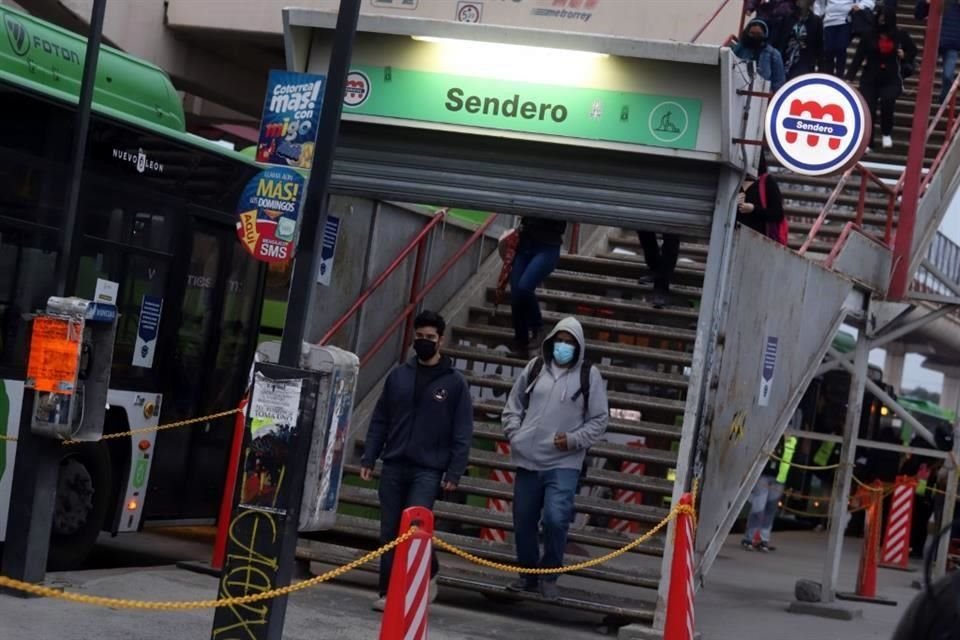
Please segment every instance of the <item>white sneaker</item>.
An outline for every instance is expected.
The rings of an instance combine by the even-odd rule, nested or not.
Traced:
[[[892,137],[888,135],[884,135],[882,138],[882,148],[887,149],[892,148],[893,144]]]
[[[381,612],[385,612],[386,600],[386,596],[380,597],[374,601],[371,605],[372,610]]]
[[[438,596],[438,588],[436,576],[430,580],[429,587],[429,601],[431,604],[435,602]]]

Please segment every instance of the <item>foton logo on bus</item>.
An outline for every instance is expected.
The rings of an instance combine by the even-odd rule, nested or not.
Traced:
[[[14,15],[4,15],[4,22],[5,30],[12,50],[17,56],[24,57],[29,53],[32,48],[80,66],[81,57],[78,51],[60,45],[46,38],[36,35],[31,36],[25,24]]]
[[[872,125],[869,112],[860,94],[847,83],[826,74],[809,74],[790,81],[772,97],[766,115],[766,138],[773,154],[784,167],[798,174],[816,176],[840,173],[859,161],[865,151]]]

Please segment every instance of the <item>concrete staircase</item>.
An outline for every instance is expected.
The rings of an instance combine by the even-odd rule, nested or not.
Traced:
[[[648,302],[653,288],[637,281],[648,272],[640,256],[622,254],[631,247],[614,231],[607,245],[595,256],[566,255],[539,292],[546,325],[575,314],[583,323],[588,343],[587,356],[599,366],[606,380],[612,413],[607,441],[592,447],[581,491],[576,500],[577,520],[571,530],[567,562],[574,563],[620,548],[667,517],[687,386],[686,369],[691,362],[704,264],[684,261],[676,273],[676,304],[659,310]],[[508,355],[511,333],[509,307],[494,308],[492,287],[487,290],[485,303],[470,308],[464,323],[451,327],[447,351],[470,381],[475,404],[475,439],[470,458],[471,470],[455,496],[446,496],[436,504],[437,526],[447,540],[491,561],[512,563],[515,557],[511,534],[512,517],[507,504],[513,495],[508,473],[514,469],[506,452],[499,416],[515,375],[526,363]],[[653,622],[665,537],[660,534],[628,555],[596,568],[579,571],[561,580],[562,598],[549,604],[599,614],[611,625]],[[349,465],[340,503],[347,506],[332,536],[302,544],[302,555],[328,563],[357,556],[357,546],[373,548],[378,533],[376,489],[359,481],[359,467]],[[475,591],[494,598],[541,600],[536,594],[508,595],[504,587],[515,576],[467,565],[452,557],[442,558],[441,585]]]

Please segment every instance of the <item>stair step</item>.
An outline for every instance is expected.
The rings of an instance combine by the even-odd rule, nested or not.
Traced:
[[[682,401],[664,399],[632,393],[608,392],[608,400],[612,408],[629,409],[642,411],[646,410],[677,414],[683,414],[686,404]],[[513,387],[513,380],[501,376],[491,375],[478,376],[468,372],[464,375],[468,383],[472,386],[483,388],[490,388],[507,392]]]
[[[357,560],[367,554],[367,549],[357,549],[327,542],[305,539],[300,539],[297,548],[297,559],[304,559],[332,566],[341,566]],[[659,571],[650,569],[642,570],[626,570],[614,569],[602,565],[572,572],[568,575],[637,587],[653,589],[658,589],[660,576]],[[445,541],[473,555],[502,564],[516,564],[516,558],[514,547],[511,543],[496,543],[485,541],[479,541],[474,537],[445,533],[437,534]],[[375,573],[379,573],[379,561],[371,561],[359,566],[360,570]],[[566,561],[570,563],[580,562],[589,558],[568,553]],[[378,531],[371,528],[369,539],[378,540]],[[435,547],[439,553],[448,553],[443,548]],[[443,567],[442,575],[448,571],[448,567]],[[490,574],[495,577],[503,574]]]
[[[635,279],[611,276],[600,277],[566,270],[556,270],[547,278],[546,285],[551,288],[560,290],[593,293],[605,289],[611,289],[642,294],[653,293],[653,284],[641,284]],[[679,285],[671,287],[675,293],[692,298],[699,298],[702,293],[702,288]]]
[[[599,364],[597,365],[607,383],[647,385],[685,390],[689,384],[686,376],[636,368],[620,367]],[[489,363],[508,366],[515,370],[509,373],[514,374],[522,369],[530,361],[511,357],[506,353],[485,348],[447,347],[444,353],[455,360],[465,360],[469,362]],[[601,349],[591,347],[588,342],[588,355],[595,360]],[[672,356],[681,352],[665,351]],[[474,375],[486,375],[473,370]],[[630,351],[638,351],[637,347]],[[465,371],[472,371],[469,367]],[[645,351],[658,351],[650,349]]]
[[[601,355],[624,360],[639,360],[659,362],[688,366],[693,359],[689,353],[682,351],[618,344],[587,339],[587,353],[592,361],[597,362],[601,359],[595,356]],[[455,336],[466,335],[490,338],[502,345],[513,339],[513,330],[487,327],[481,325],[455,326],[453,332]],[[481,348],[463,357],[478,358],[482,356],[488,361],[520,367],[525,366],[526,361],[511,357],[506,352]],[[665,383],[671,382],[677,385],[686,385],[686,379],[678,376],[665,376]],[[620,372],[616,368],[611,367],[612,372],[625,374],[650,375],[642,370],[631,369]],[[469,347],[452,346],[447,349],[469,350]],[[600,370],[607,370],[603,365]]]
[[[699,316],[698,311],[690,307],[668,306],[657,308],[651,303],[611,299],[604,296],[565,292],[551,289],[539,289],[536,294],[540,302],[546,304],[559,305],[574,312],[577,307],[592,307],[616,312],[633,314],[633,317],[640,316],[664,318],[696,322]],[[490,287],[487,292],[489,301],[493,302],[495,294],[495,287]]]
[[[499,598],[540,603],[547,605],[595,613],[622,624],[632,621],[652,623],[655,611],[655,604],[634,600],[629,600],[605,594],[569,588],[561,585],[559,598],[555,600],[546,600],[536,593],[525,592],[521,593],[513,593],[506,590],[505,585],[507,580],[502,579],[495,581],[482,575],[457,573],[453,574],[439,574],[438,583],[444,586],[472,591]]]
[[[691,329],[611,319],[582,314],[576,314],[588,337],[591,332],[604,333],[608,332],[638,337],[680,342],[693,343],[696,338],[696,331]],[[495,323],[499,326],[511,326],[509,311],[509,305],[505,312],[502,307],[496,311],[492,305],[488,307],[472,307],[470,314],[472,322],[485,321]],[[544,310],[542,316],[546,325],[551,327],[571,314]]]
[[[674,439],[679,440],[681,433],[681,427],[677,425],[672,425],[639,420],[627,420],[611,417],[607,427],[609,431],[631,436]],[[489,418],[498,418],[503,411],[503,401],[481,400],[474,402],[474,410],[476,415],[485,415]]]
[[[566,255],[561,257],[560,267],[567,270],[606,276],[613,276],[636,279],[649,272],[644,263],[635,261],[627,261],[618,256],[605,255],[597,256],[574,256]],[[694,265],[679,263],[674,274],[674,282],[679,285],[701,287],[703,282],[704,270],[704,265]]]
[[[513,530],[513,520],[511,514],[494,511],[484,508],[441,501],[436,501],[433,512],[437,518],[483,527]],[[575,543],[614,549],[619,549],[632,539],[609,530],[587,526],[578,528],[571,528],[567,539]],[[344,485],[341,490],[341,502],[375,508],[379,507],[379,499],[376,490]],[[634,549],[630,553],[662,556],[664,547],[661,534]]]

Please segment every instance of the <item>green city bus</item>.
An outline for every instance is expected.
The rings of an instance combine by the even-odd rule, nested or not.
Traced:
[[[235,235],[235,207],[242,188],[259,168],[247,157],[188,133],[180,97],[163,70],[105,46],[100,55],[79,206],[82,240],[70,270],[69,294],[92,299],[98,278],[119,283],[119,320],[104,433],[115,433],[223,411],[238,405],[255,347],[266,270],[243,250]],[[30,328],[24,315],[43,308],[50,293],[64,208],[77,102],[86,41],[70,32],[8,8],[0,7],[0,103],[3,107],[0,123],[0,435],[17,436]],[[213,522],[221,496],[234,418],[227,417],[189,427],[147,435],[63,448],[50,557],[51,567],[75,567],[84,560],[102,529],[113,533],[135,531],[147,523]],[[134,355],[141,308],[146,298],[163,301],[157,346],[149,362]],[[4,540],[16,452],[16,442],[0,441],[0,541]]]

